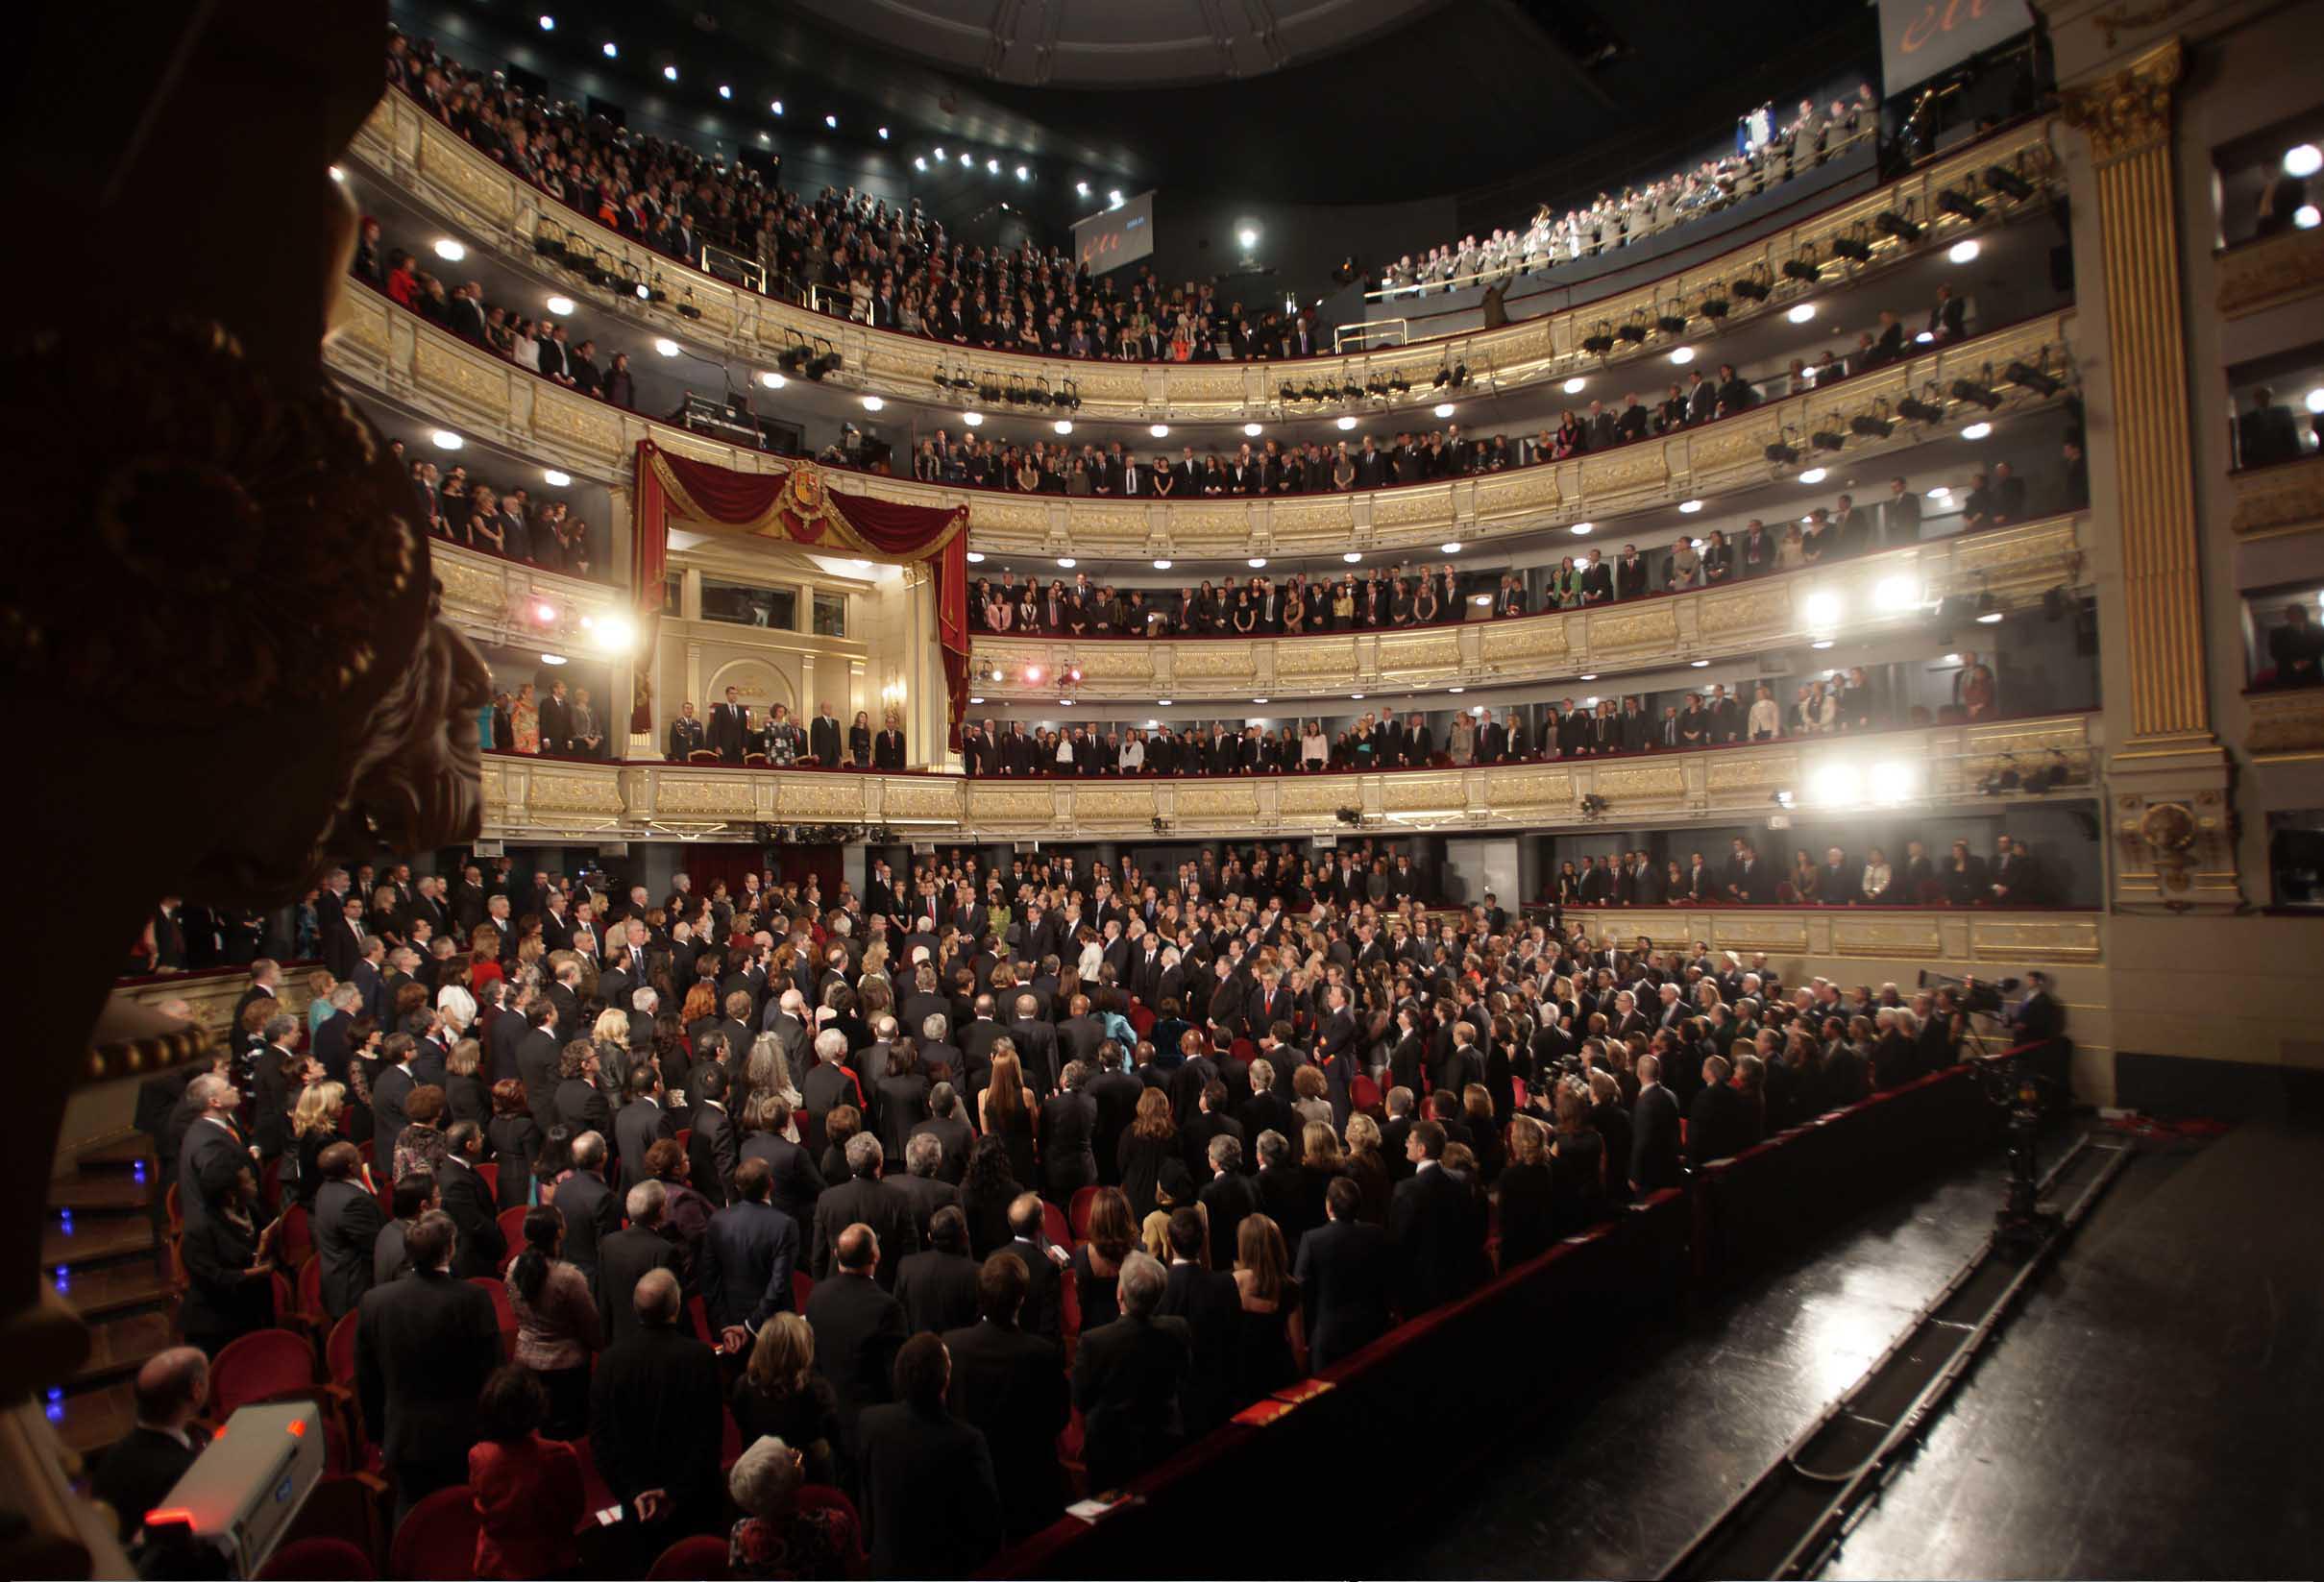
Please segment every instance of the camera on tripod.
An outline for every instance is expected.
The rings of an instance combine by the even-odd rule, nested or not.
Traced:
[[[1994,983],[1972,978],[1958,978],[1923,969],[1918,974],[1918,986],[1925,991],[1943,987],[1952,990],[1955,1002],[1967,1012],[1999,1018],[2003,1013],[2004,996],[2017,993],[2023,985],[2019,978],[2003,978]]]

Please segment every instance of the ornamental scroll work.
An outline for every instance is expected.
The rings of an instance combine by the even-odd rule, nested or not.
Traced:
[[[2065,88],[2062,102],[2067,122],[2090,134],[2094,158],[2105,164],[2143,151],[2166,140],[2170,130],[2173,92],[2185,70],[2185,50],[2174,37],[2147,52],[2123,69],[2087,85]]]

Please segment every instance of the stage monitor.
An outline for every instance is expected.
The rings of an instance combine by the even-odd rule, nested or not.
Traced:
[[[1879,9],[1886,93],[1892,96],[1929,79],[1967,59],[2029,30],[2034,23],[2026,0],[1880,0]]]
[[[1153,191],[1131,196],[1120,207],[1108,208],[1073,225],[1076,260],[1093,277],[1149,256],[1153,251]]]

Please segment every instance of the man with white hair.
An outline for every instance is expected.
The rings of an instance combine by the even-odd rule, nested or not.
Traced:
[[[1144,1252],[1131,1252],[1123,1261],[1116,1280],[1120,1318],[1082,1333],[1072,1366],[1072,1398],[1085,1419],[1084,1457],[1091,1488],[1117,1488],[1165,1459],[1180,1445],[1184,1430],[1179,1399],[1192,1362],[1191,1331],[1184,1318],[1155,1315],[1166,1288],[1166,1271]]]
[[[863,1088],[848,1062],[848,1042],[844,1033],[829,1025],[816,1034],[813,1046],[817,1063],[798,1080],[802,1110],[813,1135],[810,1146],[820,1149],[823,1118],[834,1107],[844,1104],[864,1109]]]
[[[919,1250],[921,1244],[914,1199],[898,1186],[879,1180],[885,1153],[877,1137],[866,1132],[849,1139],[844,1152],[851,1179],[824,1189],[816,1204],[811,1268],[816,1280],[831,1278],[839,1234],[854,1224],[869,1226],[884,1251],[877,1277],[883,1288],[893,1289],[897,1265],[904,1257]]]
[[[188,1127],[178,1156],[176,1181],[179,1186],[181,1213],[188,1229],[207,1222],[210,1207],[202,1186],[221,1156],[246,1154],[255,1160],[256,1155],[233,1119],[239,1099],[232,1084],[222,1076],[207,1072],[188,1083],[185,1099],[196,1114]]]
[[[633,1297],[640,1281],[651,1271],[665,1268],[683,1280],[685,1273],[679,1248],[662,1235],[662,1223],[667,1210],[667,1189],[660,1180],[648,1179],[630,1186],[624,1201],[628,1226],[599,1240],[597,1303],[604,1341],[609,1347],[635,1332],[639,1324]]]

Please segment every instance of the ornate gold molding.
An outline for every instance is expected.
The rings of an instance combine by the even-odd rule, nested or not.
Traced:
[[[2269,536],[2324,525],[2324,455],[2312,455],[2297,461],[2230,474],[2229,480],[2235,502],[2230,521],[2233,531],[2245,536]]]
[[[2254,694],[2245,698],[2250,718],[2245,740],[2246,749],[2257,759],[2310,755],[2324,748],[2324,689],[2312,689]]]
[[[2095,158],[2102,164],[2166,143],[2171,130],[2173,92],[2183,74],[2185,59],[2182,43],[2174,37],[2156,46],[2121,70],[2087,85],[2063,89],[2063,108],[2067,123],[2089,134]],[[2162,19],[2169,11],[2159,7],[2159,14],[2093,18],[2108,28],[2108,47],[2114,43],[2114,22],[2138,27]]]
[[[2289,231],[2228,249],[2215,256],[2216,305],[2222,317],[2240,318],[2324,291],[2324,228]]]

